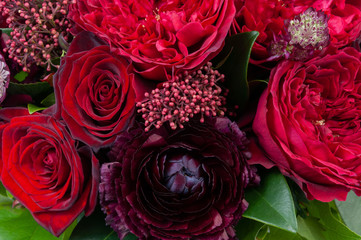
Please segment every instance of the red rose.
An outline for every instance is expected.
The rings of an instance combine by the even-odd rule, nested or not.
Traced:
[[[62,117],[68,126],[71,133],[74,138],[80,140],[96,149],[106,146],[112,143],[116,135],[126,128],[133,117],[135,108],[136,96],[134,88],[134,74],[128,74],[128,62],[124,59],[110,53],[109,46],[104,44],[101,40],[96,39],[92,33],[84,32],[76,37],[72,43],[67,53],[66,57],[62,59],[60,68],[54,76],[54,83],[58,116]]]
[[[90,215],[94,209],[96,204],[99,178],[99,165],[90,148],[86,146],[78,146],[67,131],[65,126],[52,117],[44,114],[37,114],[29,115],[27,109],[17,108],[0,109],[0,118],[3,122],[0,128],[0,142],[1,146],[0,159],[0,171],[1,181],[7,190],[30,211],[37,222],[57,237],[84,211],[86,216]]]
[[[253,127],[261,145],[273,163],[279,167],[283,174],[292,178],[299,184],[306,193],[308,198],[323,201],[330,201],[334,199],[345,200],[348,192],[353,189],[357,195],[361,195],[361,130],[360,126],[361,114],[361,53],[352,48],[346,48],[342,50],[329,49],[326,53],[307,62],[282,61],[276,68],[272,70],[268,87],[263,94],[259,102],[257,113],[254,120]],[[262,160],[261,164],[269,166],[267,162]]]
[[[193,69],[203,65],[217,54],[221,49],[234,17],[235,11],[233,0],[210,1],[206,0],[193,1],[189,0],[183,1],[144,1],[140,0],[126,1],[98,0],[91,1],[79,0],[75,4],[70,5],[69,16],[74,22],[84,29],[92,32],[108,42],[116,53],[129,57],[134,61],[137,71],[147,78],[157,80],[165,80],[181,71]]]
[[[235,0],[237,11],[233,27],[232,33],[246,32],[255,30],[259,32],[260,34],[255,43],[252,50],[252,57],[251,62],[256,63],[261,63],[270,57],[268,51],[269,46],[275,35],[284,33],[284,20],[292,19],[297,15],[303,12],[310,7],[314,8],[318,11],[324,11],[329,18],[328,25],[330,35],[331,43],[337,47],[341,48],[349,44],[359,36],[361,31],[361,10],[360,5],[357,1],[345,0],[294,0],[290,1],[268,0]]]

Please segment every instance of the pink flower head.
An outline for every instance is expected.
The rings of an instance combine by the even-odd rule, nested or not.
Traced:
[[[233,0],[222,0],[218,1],[212,0],[160,1],[128,0],[119,1],[107,0],[97,0],[91,1],[79,0],[74,4],[70,6],[69,16],[77,25],[86,30],[93,32],[101,38],[109,42],[114,52],[132,59],[137,70],[144,78],[163,81],[172,78],[175,74],[200,67],[216,55],[221,49],[234,17],[235,11]]]

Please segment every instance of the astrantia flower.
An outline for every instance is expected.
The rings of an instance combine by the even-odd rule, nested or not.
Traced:
[[[234,17],[235,11],[233,0],[201,0],[151,1],[135,0],[131,1],[127,0],[118,1],[108,0],[78,0],[76,4],[70,5],[69,17],[83,29],[93,32],[101,38],[109,42],[115,52],[133,59],[137,71],[142,74],[145,78],[163,81],[171,78],[179,72],[198,68],[215,56],[221,49]]]
[[[0,104],[5,98],[6,94],[6,90],[9,84],[10,78],[10,72],[8,67],[3,56],[0,53]]]
[[[65,46],[70,35],[68,31],[71,26],[70,22],[66,18],[68,7],[71,1],[65,0],[61,1],[53,0],[6,0],[0,2],[0,11],[3,16],[7,16],[8,27],[12,28],[11,39],[7,41],[7,46],[4,50],[9,54],[9,57],[14,59],[19,65],[23,66],[23,71],[28,71],[32,64],[40,65],[46,67],[49,72],[52,66],[58,66],[51,61],[62,56],[62,50],[61,45]]]
[[[306,60],[312,57],[313,53],[318,50],[321,50],[329,44],[329,31],[327,22],[329,17],[320,11],[316,11],[312,8],[308,8],[304,13],[297,15],[294,19],[285,21],[285,34],[276,36],[274,40],[270,45],[270,57],[283,57],[287,59],[300,60]]]
[[[145,120],[146,132],[153,126],[157,128],[161,127],[165,122],[169,122],[172,129],[176,129],[178,127],[183,128],[183,124],[188,121],[196,115],[200,115],[200,122],[204,122],[204,116],[224,116],[224,111],[227,110],[223,107],[225,104],[225,97],[221,95],[223,89],[216,83],[224,81],[224,75],[220,74],[218,71],[211,68],[212,63],[209,63],[191,74],[187,72],[176,77],[174,82],[169,82],[163,83],[163,88],[154,90],[150,93],[145,93],[145,100],[136,105],[140,108],[137,113],[142,113],[142,116]]]
[[[201,124],[188,125],[181,129],[173,130],[163,127],[145,132],[142,127],[136,127],[118,137],[109,155],[111,162],[103,165],[101,169],[100,201],[104,211],[107,215],[106,220],[117,233],[121,239],[130,231],[142,239],[235,239],[235,233],[232,226],[238,221],[248,205],[244,199],[244,188],[250,183],[258,180],[254,172],[248,165],[246,161],[250,156],[245,147],[247,140],[245,135],[236,124],[225,118],[216,118]]]
[[[318,11],[322,11],[329,17],[328,26],[331,44],[339,48],[341,48],[350,44],[357,39],[361,31],[361,10],[358,1],[344,0],[292,0],[288,1],[270,0],[237,0],[235,2],[237,11],[231,34],[256,30],[260,33],[254,45],[252,51],[251,62],[257,64],[261,64],[266,61],[271,60],[268,50],[270,47],[270,43],[274,40],[274,36],[285,35],[285,21],[288,22],[311,7]]]

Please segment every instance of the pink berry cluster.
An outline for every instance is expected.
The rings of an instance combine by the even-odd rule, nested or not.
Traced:
[[[204,116],[224,116],[226,110],[223,106],[225,105],[225,97],[221,95],[223,89],[217,84],[224,81],[224,75],[211,68],[212,64],[208,63],[198,70],[191,73],[186,72],[175,77],[174,82],[166,82],[162,84],[163,88],[151,90],[151,93],[145,93],[145,100],[137,103],[138,113],[142,113],[142,117],[145,121],[145,131],[149,131],[151,127],[160,128],[165,122],[169,122],[171,128],[174,130],[178,127],[183,129],[185,121],[187,122],[196,115],[200,115],[200,122],[204,122]]]
[[[34,64],[46,67],[49,72],[51,70],[51,66],[58,67],[52,60],[58,58],[62,55],[62,51],[70,37],[69,29],[71,28],[71,24],[67,19],[68,5],[73,2],[66,0],[61,1],[55,0],[4,0],[0,2],[0,11],[3,16],[7,16],[7,24],[12,30],[10,39],[6,43],[7,47],[3,50],[8,53],[10,58],[16,61],[22,67],[24,71],[29,71],[30,66]]]

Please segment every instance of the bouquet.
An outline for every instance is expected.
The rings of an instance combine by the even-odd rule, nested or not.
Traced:
[[[196,1],[92,0],[0,0],[1,51],[0,65],[0,239],[98,239],[197,239],[332,240],[361,239],[361,134],[361,2],[354,0],[200,0]]]

